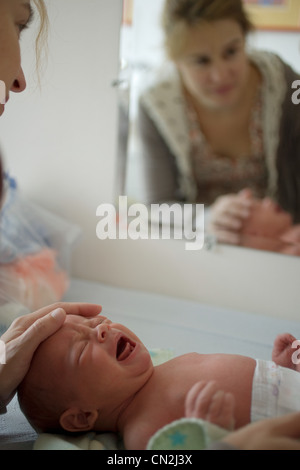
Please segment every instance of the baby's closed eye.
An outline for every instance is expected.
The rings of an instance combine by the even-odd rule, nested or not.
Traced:
[[[93,328],[97,327],[98,325],[103,323],[110,324],[112,323],[107,317],[100,315],[97,316],[92,318],[88,320],[89,324],[90,327]]]

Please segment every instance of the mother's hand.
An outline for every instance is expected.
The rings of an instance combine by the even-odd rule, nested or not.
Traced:
[[[249,217],[251,208],[253,203],[252,194],[250,190],[246,189],[239,193],[226,195],[219,197],[210,208],[210,215],[208,231],[216,236],[218,242],[231,244],[235,245],[240,243],[240,233],[243,226],[243,222]]]
[[[65,320],[66,314],[80,315],[88,317],[93,317],[101,312],[101,306],[92,304],[78,303],[56,303],[32,313],[22,316],[13,321],[10,327],[0,338],[4,344],[5,354],[5,364],[0,364],[0,401],[2,405],[7,405],[12,398],[18,386],[28,371],[33,355],[39,344],[56,332],[63,324]]]
[[[222,440],[237,449],[244,450],[300,450],[300,413],[296,411],[296,413],[285,415],[279,417],[266,419],[252,423],[230,434]]]

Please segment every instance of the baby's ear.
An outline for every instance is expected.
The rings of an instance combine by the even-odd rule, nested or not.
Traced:
[[[79,408],[74,407],[67,410],[61,415],[60,420],[60,424],[64,430],[71,432],[77,432],[88,431],[92,429],[98,417],[98,411],[96,410],[88,411],[84,411]]]

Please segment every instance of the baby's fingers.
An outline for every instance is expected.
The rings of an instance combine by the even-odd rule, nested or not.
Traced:
[[[217,389],[216,383],[212,381],[211,382],[199,381],[191,388],[186,397],[185,406],[185,417],[194,417],[198,418],[205,419],[209,409],[213,395],[216,393]]]
[[[208,421],[213,423],[225,429],[229,430],[233,430],[235,422],[234,417],[235,400],[233,394],[218,390],[213,396],[210,405],[206,418]]]
[[[231,393],[227,393],[219,389],[215,381],[206,382],[202,381],[196,383],[187,394],[185,404],[185,416],[197,418],[205,420],[226,429],[231,430],[234,428],[234,412],[235,402],[234,397]]]

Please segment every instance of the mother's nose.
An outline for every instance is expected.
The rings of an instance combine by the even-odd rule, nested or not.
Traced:
[[[210,76],[212,81],[219,84],[223,83],[228,79],[229,71],[228,66],[224,61],[220,60],[220,61],[213,63],[210,70]]]
[[[24,73],[22,68],[21,68],[11,87],[10,91],[17,93],[23,92],[26,88],[26,81]]]

